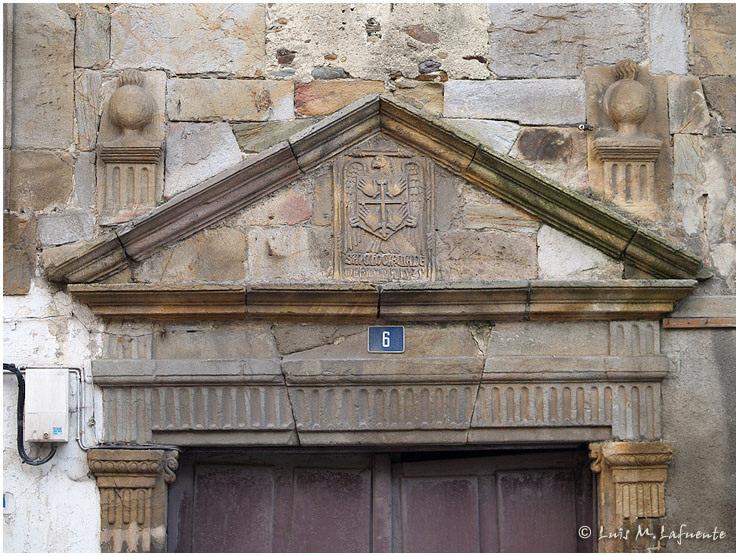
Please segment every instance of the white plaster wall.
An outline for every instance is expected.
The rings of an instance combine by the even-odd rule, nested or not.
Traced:
[[[16,423],[17,381],[13,375],[3,374],[3,492],[12,495],[15,508],[12,513],[4,515],[3,552],[99,552],[100,511],[98,490],[86,464],[86,455],[74,438],[77,432],[77,380],[70,378],[70,442],[58,446],[57,453],[50,462],[41,466],[30,466],[22,463],[17,451],[17,427]],[[56,292],[37,277],[28,296],[5,296],[3,307],[3,362],[29,366],[63,366],[84,367],[88,377],[90,362],[100,343],[99,324],[90,311],[62,292]],[[94,395],[92,386],[88,383],[84,387],[85,406],[82,412],[85,422],[101,412],[92,410]],[[84,441],[87,445],[95,443],[95,429],[85,426]],[[47,449],[38,450],[26,443],[26,451],[33,457],[47,454]]]

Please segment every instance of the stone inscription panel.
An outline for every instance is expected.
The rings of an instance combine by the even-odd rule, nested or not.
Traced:
[[[373,150],[359,148],[335,160],[333,172],[335,212],[335,278],[351,281],[373,282],[430,281],[434,278],[433,169],[431,161],[407,151],[387,149]]]

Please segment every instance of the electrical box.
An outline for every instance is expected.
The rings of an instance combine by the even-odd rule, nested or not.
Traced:
[[[69,407],[69,374],[67,369],[40,368],[25,369],[24,440],[28,442],[68,442]]]

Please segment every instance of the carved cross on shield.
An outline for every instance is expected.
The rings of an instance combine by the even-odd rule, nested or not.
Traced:
[[[416,227],[417,219],[410,214],[408,175],[393,173],[388,159],[384,156],[378,155],[371,162],[369,170],[357,176],[357,193],[355,211],[350,215],[349,219],[352,226],[361,228],[381,239],[385,240],[404,227]]]

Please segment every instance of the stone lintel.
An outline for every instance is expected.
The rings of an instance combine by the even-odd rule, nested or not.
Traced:
[[[644,536],[640,537],[634,534],[640,525],[643,530],[646,526],[652,531],[659,531],[665,517],[664,494],[668,466],[672,459],[673,449],[671,445],[663,442],[607,442],[590,445],[591,468],[597,474],[600,524],[604,532],[599,541],[599,552],[646,552],[665,551],[665,540],[657,537]],[[629,533],[608,538],[608,533],[618,533],[620,529]]]
[[[197,320],[202,318],[209,319],[244,319],[246,314],[245,289],[241,286],[197,285],[126,284],[71,284],[69,288],[70,293],[91,307],[94,313],[105,318],[137,318],[166,320],[179,319]]]
[[[675,302],[689,294],[697,282],[690,280],[623,280],[570,282],[533,280],[513,282],[435,283],[411,284],[289,284],[268,286],[204,285],[114,284],[74,284],[69,286],[70,293],[91,307],[94,313],[105,318],[139,318],[155,320],[188,319],[245,319],[326,322],[373,322],[379,319],[394,321],[539,320],[658,319],[672,312]]]
[[[247,318],[254,319],[305,321],[317,322],[326,321],[353,321],[366,322],[375,320],[378,316],[379,294],[377,287],[367,284],[350,284],[346,285],[318,285],[306,287],[287,286],[283,287],[256,286],[248,287],[246,296]]]

